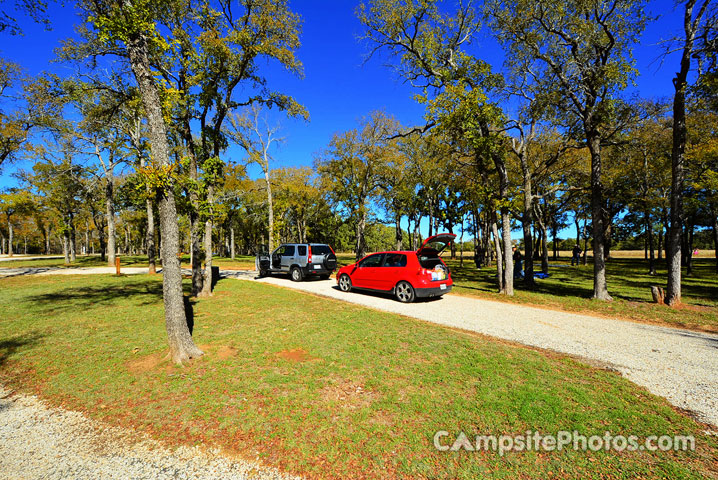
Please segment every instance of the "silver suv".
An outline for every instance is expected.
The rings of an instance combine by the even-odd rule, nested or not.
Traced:
[[[325,244],[301,243],[288,243],[281,245],[270,254],[265,247],[260,249],[256,259],[256,267],[261,277],[277,273],[288,274],[293,281],[300,281],[309,276],[314,275],[327,280],[337,267],[337,258],[330,246]]]

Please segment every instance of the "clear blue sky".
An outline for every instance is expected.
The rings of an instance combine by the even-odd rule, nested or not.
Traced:
[[[377,109],[386,111],[406,125],[421,124],[423,111],[412,99],[414,92],[409,85],[402,84],[391,70],[383,65],[388,60],[377,57],[364,64],[368,47],[359,41],[362,29],[354,14],[357,0],[293,0],[290,7],[304,18],[302,42],[298,55],[304,65],[305,79],[297,79],[271,64],[266,65],[270,88],[292,95],[309,109],[312,121],[282,120],[282,134],[287,140],[274,154],[276,166],[303,166],[312,164],[315,153],[327,145],[333,133],[354,128],[360,118]],[[657,0],[650,3],[651,12],[661,18],[648,26],[639,45],[634,52],[639,72],[636,89],[644,97],[672,97],[672,77],[677,67],[675,54],[661,62],[659,41],[680,32],[682,19],[681,11],[674,11],[672,0]],[[49,12],[54,30],[47,32],[31,22],[23,22],[26,34],[22,37],[3,37],[1,55],[21,64],[29,75],[49,69],[61,73],[65,67],[49,63],[54,57],[53,49],[59,45],[59,40],[73,35],[73,25],[77,20],[71,7],[52,5]],[[490,38],[479,38],[476,44],[481,55],[499,70],[501,62],[501,53]],[[0,175],[0,188],[16,184],[10,174],[18,168],[29,168],[23,161],[12,165],[3,165]],[[238,161],[242,156],[241,151],[232,148],[227,156]]]

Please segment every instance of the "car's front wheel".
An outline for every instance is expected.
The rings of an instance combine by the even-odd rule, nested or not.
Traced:
[[[350,277],[346,274],[342,274],[339,279],[339,286],[340,290],[344,292],[348,292],[352,290],[352,285]]]
[[[395,291],[395,295],[398,300],[403,303],[411,303],[415,298],[415,293],[413,287],[409,283],[405,281],[400,281],[396,286]]]
[[[302,281],[303,277],[302,270],[298,267],[294,267],[291,269],[290,276],[292,281],[298,282]]]

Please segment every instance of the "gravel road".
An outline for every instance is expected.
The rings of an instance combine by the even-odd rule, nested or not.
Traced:
[[[109,427],[87,419],[80,413],[49,407],[33,396],[12,394],[0,385],[0,471],[4,480],[57,479],[91,480],[100,479],[138,479],[177,480],[181,479],[212,480],[220,479],[285,480],[296,478],[262,466],[254,462],[231,460],[214,451],[208,451],[198,448],[182,447],[171,450],[150,439],[124,429]]]
[[[595,360],[611,366],[630,380],[667,399],[675,406],[695,412],[700,419],[718,426],[718,335],[550,310],[449,294],[437,300],[420,301],[412,304],[403,304],[387,296],[355,292],[345,293],[338,290],[335,280],[313,280],[297,283],[282,277],[272,277],[255,280],[255,272],[225,272],[226,275],[247,280],[254,280],[342,300],[435,323],[472,331],[528,345]]]

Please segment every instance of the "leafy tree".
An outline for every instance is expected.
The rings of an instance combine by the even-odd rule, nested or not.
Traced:
[[[710,53],[711,47],[715,52],[715,45],[703,45],[696,37],[709,38],[718,26],[715,3],[710,0],[687,0],[680,3],[683,7],[683,37],[680,41],[681,54],[679,68],[673,81],[675,91],[673,105],[673,144],[671,156],[672,173],[671,186],[670,230],[667,242],[668,278],[665,301],[671,307],[681,303],[681,261],[682,247],[681,236],[683,232],[683,201],[685,178],[685,152],[687,135],[686,120],[686,96],[688,84],[688,77],[695,59]],[[708,47],[706,50],[700,46]]]
[[[0,212],[5,218],[8,230],[8,256],[13,257],[14,223],[17,218],[30,213],[32,206],[32,198],[28,192],[20,189],[13,188],[0,195]]]
[[[460,4],[454,13],[443,13],[440,2],[435,0],[416,3],[402,0],[376,0],[367,4],[361,3],[356,12],[365,29],[365,38],[373,44],[372,54],[382,49],[387,50],[396,62],[395,67],[401,77],[422,91],[416,99],[427,108],[427,124],[420,132],[436,125],[445,134],[471,142],[476,158],[484,157],[494,164],[498,177],[498,207],[501,211],[503,254],[504,267],[500,275],[500,292],[513,296],[513,261],[511,257],[511,222],[508,204],[509,186],[504,153],[500,145],[499,135],[503,122],[502,113],[495,103],[490,101],[487,95],[500,84],[500,79],[492,73],[488,63],[468,52],[467,46],[481,26],[478,14],[470,4]]]
[[[396,121],[380,112],[373,112],[369,118],[363,121],[361,128],[334,135],[327,150],[316,162],[316,168],[325,183],[324,187],[334,205],[344,212],[353,224],[356,237],[355,253],[357,260],[363,257],[367,250],[365,232],[369,218],[371,205],[377,199],[382,183],[381,173],[386,164],[386,160],[396,148],[395,143],[388,139],[396,132],[398,125]]]
[[[182,277],[178,255],[179,251],[179,234],[174,187],[177,165],[171,160],[168,139],[168,128],[163,109],[162,93],[153,69],[153,61],[161,57],[168,47],[167,39],[163,37],[158,28],[158,21],[165,13],[165,3],[152,0],[118,0],[78,1],[78,8],[86,21],[80,28],[82,43],[75,45],[74,57],[79,58],[84,54],[92,58],[109,54],[115,55],[127,61],[135,79],[148,123],[148,134],[152,160],[147,172],[158,194],[162,243],[163,275],[163,293],[165,309],[165,320],[171,359],[177,363],[202,355],[202,351],[194,345],[187,323],[182,290]]]
[[[603,214],[604,196],[602,178],[601,150],[611,133],[609,126],[616,107],[614,98],[635,72],[630,58],[631,48],[644,28],[646,20],[644,0],[617,0],[609,2],[596,1],[496,0],[488,5],[493,25],[511,57],[526,59],[525,63],[532,66],[535,77],[548,92],[552,92],[557,110],[570,117],[568,123],[574,125],[575,134],[582,136],[591,154],[591,200],[594,252],[594,299],[611,300],[607,287],[604,252],[605,221]]]

